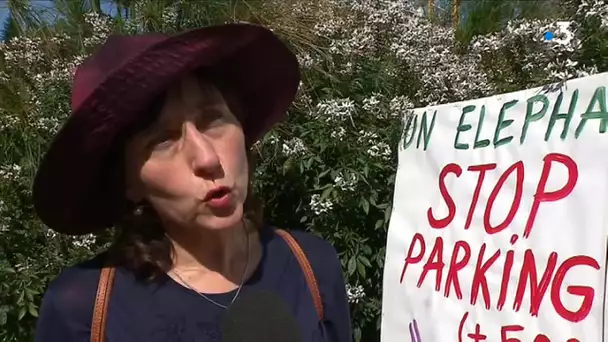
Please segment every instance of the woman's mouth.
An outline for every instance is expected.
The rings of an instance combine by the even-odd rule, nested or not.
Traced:
[[[210,190],[206,195],[203,200],[209,207],[221,209],[221,208],[225,208],[230,206],[231,202],[232,193],[230,188],[226,187],[217,187],[217,188]]]

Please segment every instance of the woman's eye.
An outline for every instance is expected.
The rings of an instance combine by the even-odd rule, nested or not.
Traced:
[[[151,141],[151,146],[154,148],[160,149],[169,147],[173,145],[173,143],[179,139],[179,133],[173,132],[162,132],[155,136],[154,137]]]
[[[205,122],[205,128],[209,129],[210,128],[214,128],[220,126],[224,123],[224,120],[220,117],[216,117],[218,118],[214,118]]]
[[[209,108],[211,109],[202,110],[200,116],[198,120],[200,125],[204,127],[214,127],[225,122],[226,120],[226,116],[224,112],[215,108]]]

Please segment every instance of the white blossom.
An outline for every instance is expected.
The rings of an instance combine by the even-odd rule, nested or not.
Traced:
[[[173,5],[175,6],[169,6],[164,9],[162,14],[162,18],[161,19],[164,25],[170,27],[174,27],[177,25],[178,21],[178,15],[177,6]]]
[[[20,165],[14,164],[10,165],[0,166],[0,181],[7,181],[5,182],[13,181],[17,180],[20,177],[22,169]]]
[[[357,139],[359,143],[374,144],[378,141],[379,137],[380,136],[376,133],[362,130],[360,130],[358,139]]]
[[[608,2],[604,0],[582,0],[577,9],[576,15],[587,20],[594,19],[598,19],[600,22],[600,28],[604,30],[608,30]]]
[[[84,15],[85,23],[89,25],[92,29],[92,35],[84,39],[84,45],[88,47],[96,46],[106,40],[112,30],[112,19],[108,16],[104,14],[96,12],[89,12]]]
[[[291,156],[303,155],[307,150],[307,149],[302,140],[296,137],[287,141],[282,144],[282,151],[284,155]]]
[[[363,106],[362,106],[364,110],[373,114],[378,114],[381,110],[382,109],[381,104],[382,94],[373,93],[368,97],[364,99],[363,100]]]
[[[393,98],[390,101],[389,108],[391,117],[396,117],[401,118],[405,117],[412,112],[415,107],[413,103],[405,96],[401,95]]]
[[[9,113],[3,112],[5,111],[0,110],[0,133],[4,130],[12,129],[16,127],[19,123],[20,121],[18,117]]]
[[[350,173],[346,176],[345,177],[341,171],[335,178],[334,181],[337,187],[344,191],[354,191],[357,180],[357,175],[353,173]]]
[[[344,137],[346,133],[346,129],[341,126],[334,126],[331,131],[330,136],[333,139],[340,139]]]
[[[349,284],[346,284],[346,290],[348,298],[349,303],[359,303],[366,295],[362,286],[361,285],[353,286]]]
[[[543,84],[562,81],[573,78],[586,76],[598,72],[594,67],[581,67],[574,59],[581,45],[581,38],[577,29],[578,24],[574,21],[564,21],[519,19],[508,22],[507,26],[504,30],[475,39],[472,44],[473,51],[482,54],[493,54],[500,55],[504,51],[520,52],[517,56],[522,62],[524,72],[534,73],[538,75],[535,83],[529,86],[539,86]],[[553,39],[547,40],[544,35],[548,32],[554,33]],[[544,71],[541,74],[534,71]]]
[[[379,157],[389,161],[392,151],[391,147],[385,142],[380,140],[379,134],[372,132],[360,130],[359,132],[360,136],[358,138],[359,143],[368,145],[367,152],[370,156],[375,157]]]
[[[9,217],[5,215],[8,209],[4,201],[0,199],[0,233],[2,233],[8,231],[8,229]]]
[[[318,103],[314,115],[315,116],[327,122],[334,121],[342,121],[349,118],[351,119],[355,111],[355,102],[348,98],[340,98],[338,99],[331,99],[323,101]]]
[[[304,68],[310,68],[315,65],[318,61],[318,60],[312,57],[310,53],[303,53],[305,54],[298,55],[297,58],[301,67]]]
[[[367,153],[373,157],[380,157],[384,159],[390,159],[390,158],[392,151],[390,147],[387,143],[383,142],[377,142],[376,144],[370,147],[367,151]]]
[[[76,247],[83,248],[89,248],[96,243],[96,239],[95,235],[91,234],[87,234],[85,235],[77,236],[72,239],[72,245]]]
[[[311,208],[316,215],[320,215],[321,214],[326,213],[332,209],[333,207],[333,203],[328,199],[321,199],[321,196],[318,194],[313,194],[311,197],[310,204],[309,204]]]
[[[57,237],[57,232],[51,229],[47,228],[44,230],[44,234],[47,239],[51,239]]]

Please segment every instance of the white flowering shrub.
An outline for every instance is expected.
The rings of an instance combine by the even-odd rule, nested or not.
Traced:
[[[553,20],[522,20],[510,21],[505,29],[497,33],[477,38],[472,42],[471,51],[480,57],[489,76],[501,91],[510,91],[539,86],[545,84],[593,74],[608,67],[605,57],[608,53],[608,3],[603,0],[581,0],[572,17]],[[545,39],[546,32],[554,33],[552,39]]]
[[[502,31],[475,39],[464,50],[455,39],[453,29],[430,24],[407,0],[301,0],[296,2],[277,0],[264,2],[263,11],[282,14],[264,23],[291,44],[301,63],[303,76],[297,100],[289,113],[286,121],[253,146],[257,161],[255,188],[266,204],[266,218],[281,228],[305,228],[329,240],[339,251],[346,279],[356,341],[378,341],[382,276],[386,237],[397,164],[396,147],[402,132],[403,121],[414,107],[464,100],[608,70],[608,44],[605,2],[597,0],[577,0],[569,16],[551,21],[513,21]],[[151,11],[144,1],[138,1],[128,19],[118,21],[92,13],[85,16],[81,37],[71,37],[59,30],[42,38],[38,33],[17,37],[0,45],[0,162],[0,341],[31,341],[39,302],[47,284],[62,268],[101,251],[110,240],[109,233],[73,238],[52,233],[36,219],[31,202],[31,181],[41,154],[70,111],[70,81],[75,66],[114,30],[136,33],[158,30],[169,31],[238,19],[226,16],[206,2],[177,2],[188,9],[169,6],[158,12]],[[554,41],[544,41],[543,36],[548,29],[557,33]]]
[[[22,341],[33,340],[32,333],[39,302],[48,282],[66,265],[89,256],[103,246],[103,239],[98,242],[95,236],[71,237],[59,235],[48,229],[36,219],[31,202],[31,182],[42,151],[70,112],[70,83],[74,69],[86,55],[86,51],[74,48],[74,40],[64,34],[58,33],[49,39],[34,35],[17,37],[0,44],[0,143],[2,147],[0,163],[0,341]],[[88,15],[86,19],[88,35],[85,40],[87,49],[93,48],[105,39],[111,28],[110,21],[95,15]]]

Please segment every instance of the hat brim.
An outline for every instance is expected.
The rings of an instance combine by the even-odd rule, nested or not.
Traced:
[[[186,73],[203,68],[209,69],[234,91],[243,104],[245,113],[242,124],[248,144],[252,143],[283,118],[287,109],[294,100],[300,80],[298,62],[292,52],[269,30],[260,26],[245,24],[230,24],[203,28],[168,37],[145,50],[111,73],[104,81],[73,113],[58,133],[41,162],[33,186],[33,198],[36,211],[41,220],[53,230],[70,235],[80,235],[94,232],[114,225],[129,206],[125,198],[123,171],[112,167],[109,158],[115,158],[112,154],[120,134],[148,113],[144,109],[174,81]]]

